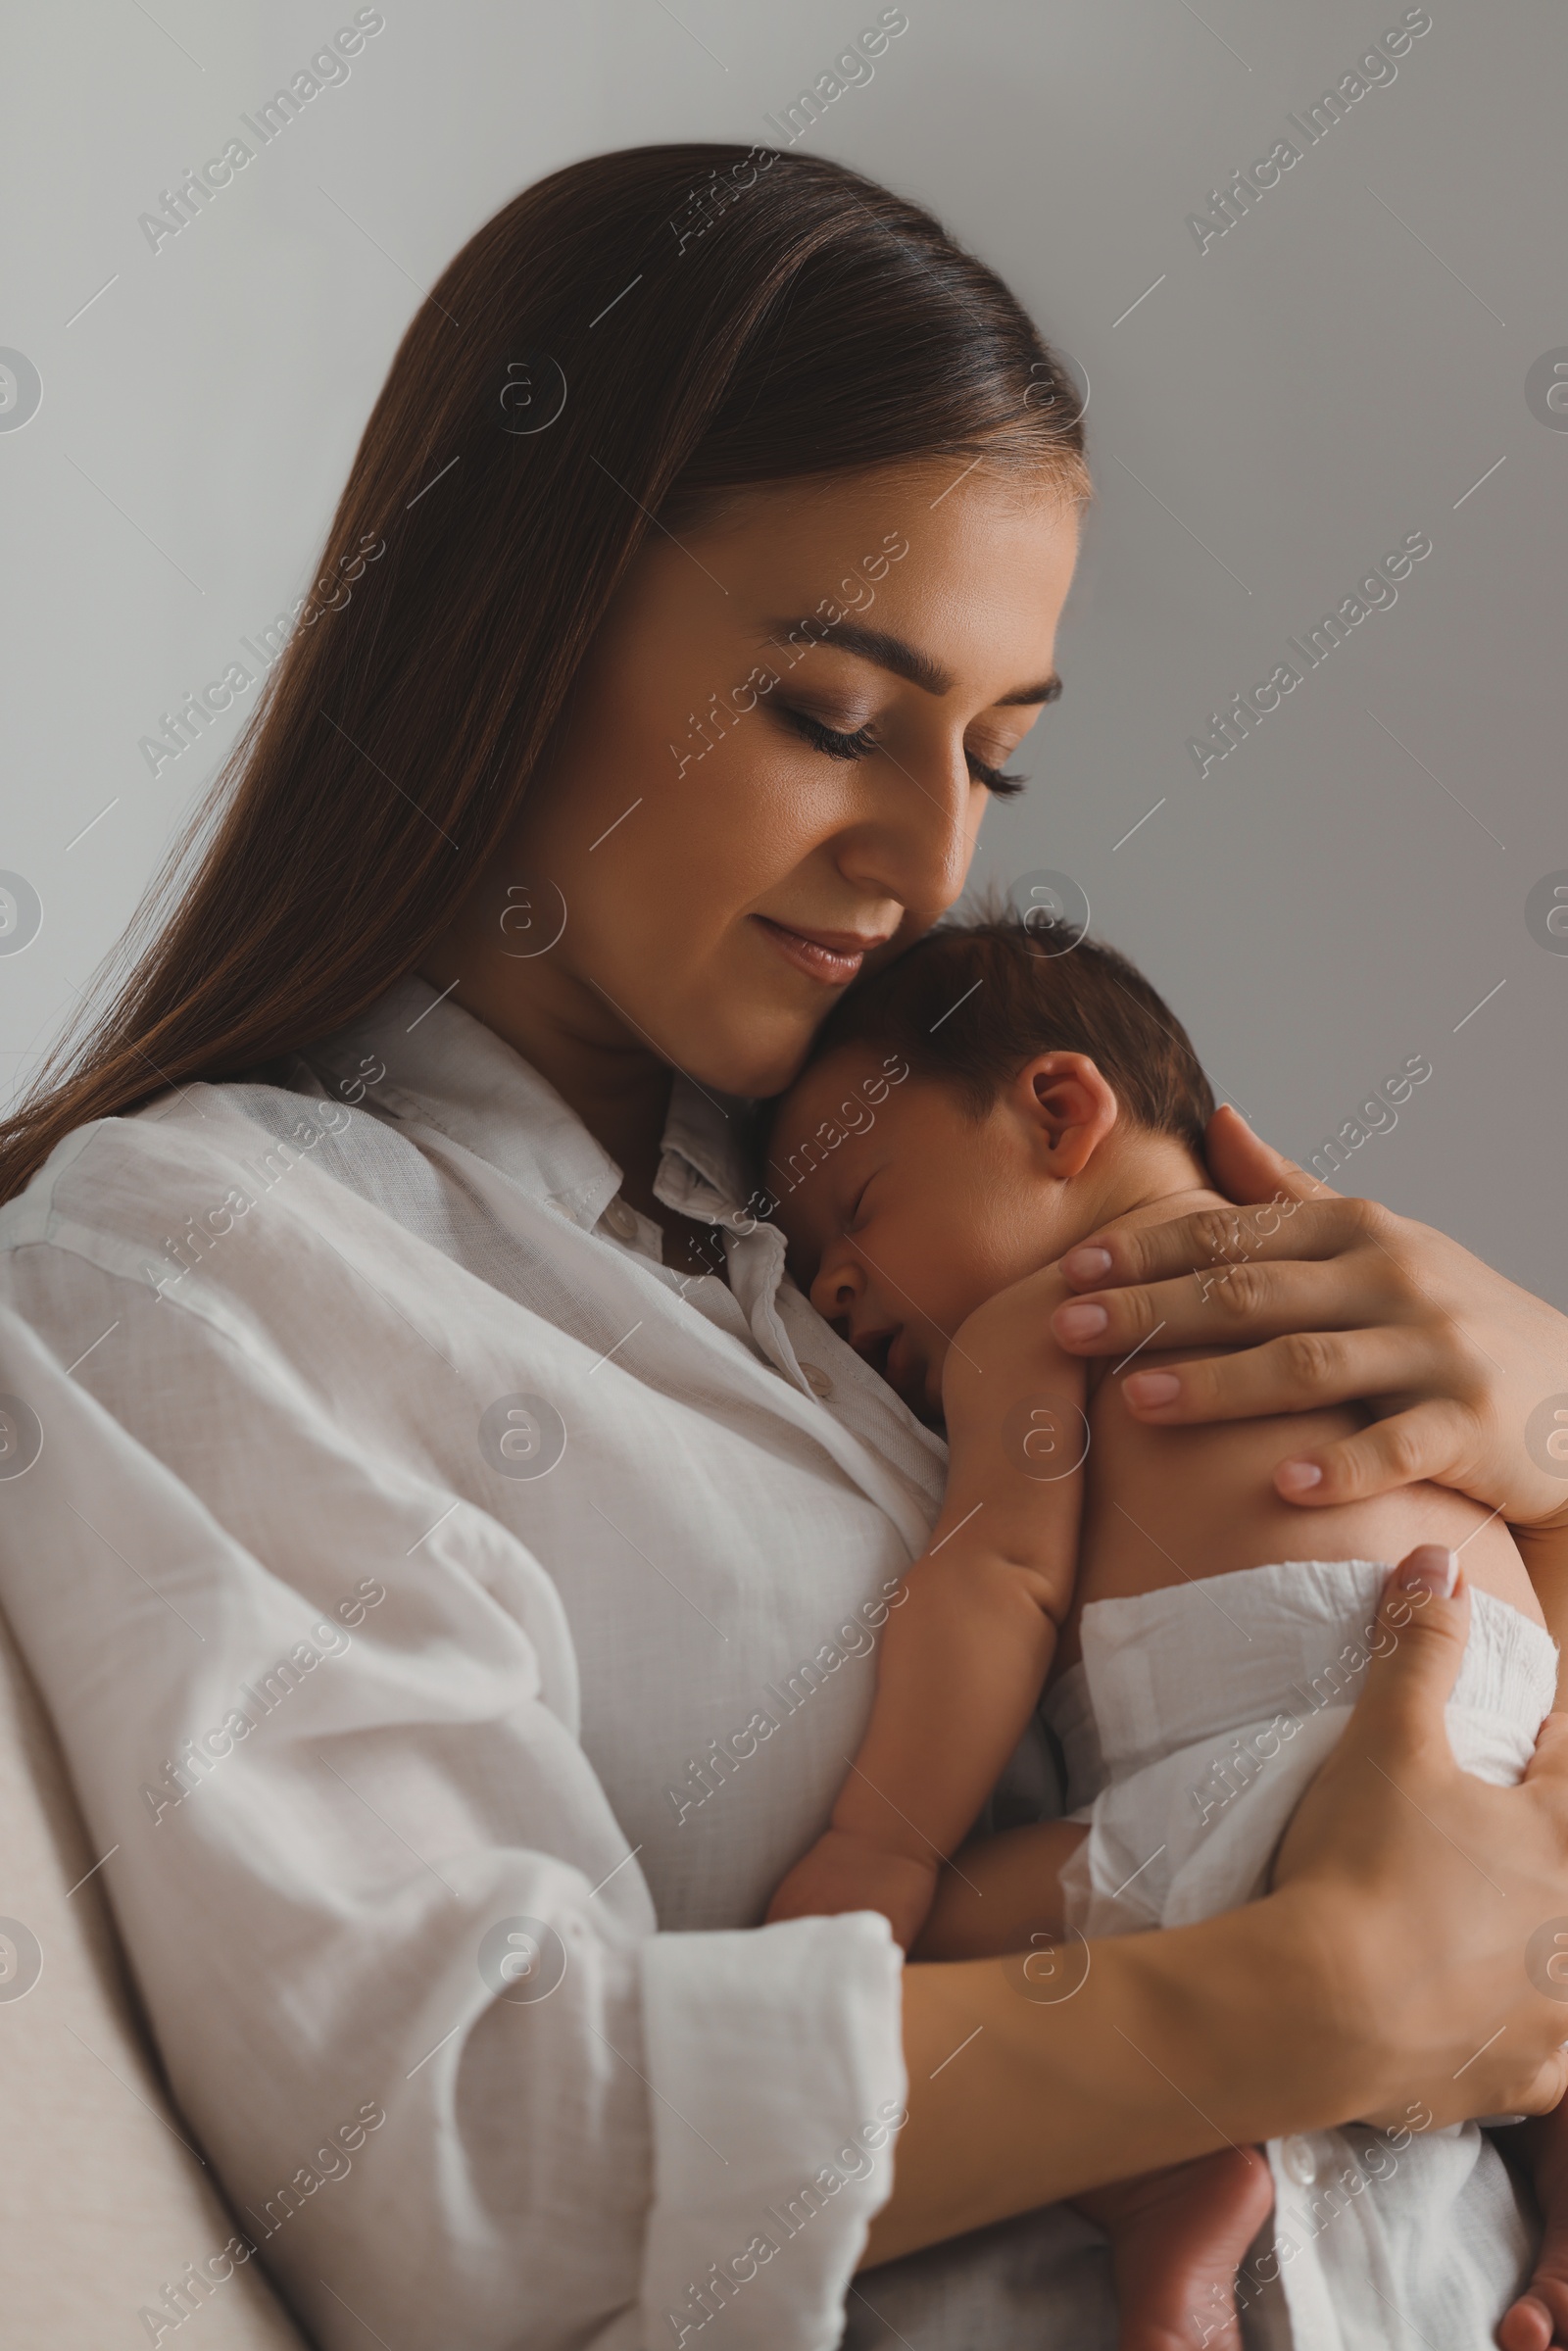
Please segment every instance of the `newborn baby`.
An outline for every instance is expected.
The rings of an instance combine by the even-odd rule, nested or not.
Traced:
[[[1276,1466],[1366,1424],[1354,1407],[1207,1426],[1151,1427],[1125,1408],[1126,1385],[1158,1376],[1157,1334],[1115,1366],[1068,1356],[1049,1338],[1049,1315],[1070,1295],[1057,1262],[1089,1236],[1211,1208],[1239,1245],[1237,1214],[1208,1185],[1200,1151],[1213,1098],[1185,1033],[1138,971],[1090,940],[1063,954],[1009,920],[937,930],[839,1003],[802,1075],[774,1108],[764,1155],[794,1271],[822,1315],[930,1425],[952,1424],[990,1455],[985,1496],[913,1570],[885,1630],[870,1726],[824,1833],[778,1887],[767,1917],[878,1908],[917,1959],[1037,1948],[1067,1984],[1083,1937],[1195,1921],[1265,1891],[1271,1856],[1302,1789],[1339,1736],[1381,1630],[1374,1622],[1385,1567],[1421,1543],[1458,1551],[1473,1593],[1471,1641],[1446,1720],[1458,1762],[1501,1784],[1520,1778],[1555,1692],[1557,1653],[1520,1553],[1504,1525],[1460,1494],[1426,1484],[1306,1515],[1275,1490]],[[1283,2288],[1297,2351],[1358,2351],[1404,2337],[1481,2351],[1528,2275],[1533,2238],[1498,2152],[1475,2124],[1439,2131],[1414,2108],[1402,2132],[1356,2126],[1217,2154],[1078,2199],[1111,2238],[1126,2351],[1236,2342],[1236,2269],[1273,2208],[1274,2245],[1257,2272]],[[1070,1815],[976,1843],[942,1869],[976,1824],[1043,1691],[1065,1765]],[[1224,1350],[1228,1283],[1244,1249],[1226,1245],[1193,1275],[1213,1307],[1216,1352]]]

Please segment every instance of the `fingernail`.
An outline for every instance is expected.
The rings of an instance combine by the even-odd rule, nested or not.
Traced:
[[[1062,1260],[1063,1270],[1069,1279],[1086,1282],[1097,1282],[1110,1272],[1112,1261],[1110,1252],[1102,1248],[1081,1247],[1067,1253]]]
[[[1152,1407],[1166,1404],[1174,1400],[1180,1391],[1180,1379],[1172,1373],[1160,1371],[1146,1372],[1131,1376],[1124,1384],[1124,1394],[1134,1404]]]
[[[1307,1460],[1294,1460],[1281,1465],[1276,1474],[1276,1487],[1282,1492],[1288,1494],[1304,1494],[1322,1483],[1324,1474],[1320,1466]]]
[[[1102,1306],[1087,1302],[1076,1302],[1057,1309],[1053,1319],[1053,1326],[1058,1337],[1069,1341],[1090,1339],[1101,1335],[1108,1325],[1108,1312]]]
[[[1458,1571],[1457,1553],[1436,1545],[1423,1545],[1416,1549],[1396,1570],[1396,1581],[1397,1588],[1406,1592],[1423,1592],[1433,1596],[1447,1597],[1454,1592]]]

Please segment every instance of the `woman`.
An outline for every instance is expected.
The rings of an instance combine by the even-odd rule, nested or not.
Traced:
[[[783,1279],[783,1241],[756,1212],[743,1105],[786,1082],[833,997],[959,895],[987,797],[1055,681],[1052,641],[1076,551],[1082,435],[1064,376],[1004,289],[914,208],[832,165],[713,146],[612,154],[555,173],[481,229],[420,307],[369,423],[299,626],[239,759],[236,793],[97,1034],[6,1130],[4,1601],[55,1712],[168,2073],[262,2254],[321,2344],[437,2345],[821,2344],[884,2340],[873,2302],[924,2346],[1113,2339],[1093,2234],[1054,2200],[1212,2147],[1369,2113],[1545,2111],[1562,2090],[1561,2011],[1520,1962],[1568,1886],[1568,1769],[1551,1740],[1519,1790],[1458,1780],[1439,1729],[1464,1605],[1436,1598],[1375,1672],[1356,1731],[1302,1809],[1269,1899],[1200,1928],[1103,1946],[1069,2000],[1043,1999],[1004,1959],[907,1968],[871,1913],[757,1927],[771,1887],[819,1828],[869,1707],[875,1631],[940,1514],[944,1449]],[[1519,1433],[1568,1358],[1562,1322],[1437,1236],[1313,1188],[1292,1220],[1239,1227],[1251,1262],[1222,1308],[1251,1349],[1196,1367],[1158,1416],[1201,1420],[1368,1395],[1386,1416],[1294,1486],[1303,1502],[1433,1475],[1536,1527],[1565,1513]],[[1102,1323],[1073,1343],[1121,1355],[1159,1319],[1178,1344],[1214,1328],[1188,1268],[1216,1238],[1175,1227],[1085,1280]],[[1298,1182],[1233,1116],[1212,1132],[1215,1175],[1242,1201]]]

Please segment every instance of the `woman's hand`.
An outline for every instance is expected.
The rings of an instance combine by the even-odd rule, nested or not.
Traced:
[[[1541,1959],[1568,1912],[1568,1717],[1550,1716],[1522,1785],[1502,1788],[1457,1770],[1444,1721],[1468,1631],[1468,1593],[1442,1596],[1450,1555],[1421,1549],[1389,1580],[1365,1686],[1340,1742],[1299,1804],[1276,1857],[1273,1889],[1261,1899],[1193,1926],[1117,1937],[1032,1957],[934,1961],[905,1968],[904,2024],[910,2111],[899,2139],[893,2197],[872,2224],[867,2266],[1036,2206],[1214,2150],[1382,2115],[1407,2127],[1413,2109],[1440,2125],[1486,2113],[1547,2113],[1568,2086],[1567,2015]]]
[[[1080,1296],[1053,1316],[1054,1335],[1073,1354],[1124,1358],[1158,1334],[1160,1351],[1192,1345],[1240,1350],[1125,1377],[1122,1394],[1138,1420],[1166,1425],[1282,1414],[1360,1399],[1377,1417],[1365,1430],[1278,1467],[1275,1485],[1286,1499],[1307,1505],[1342,1503],[1426,1479],[1463,1491],[1519,1526],[1568,1529],[1568,1320],[1439,1233],[1364,1200],[1346,1200],[1259,1141],[1229,1107],[1210,1121],[1206,1151],[1216,1183],[1245,1205],[1087,1239],[1062,1259],[1061,1273]]]
[[[1470,1604],[1455,1554],[1424,1545],[1401,1562],[1385,1590],[1364,1690],[1343,1737],[1302,1797],[1275,1855],[1270,1886],[1296,1899],[1306,1918],[1337,1909],[1344,1945],[1337,1969],[1351,2037],[1385,2047],[1387,2099],[1358,2118],[1377,2123],[1403,2121],[1411,2098],[1421,2098],[1439,2126],[1486,2113],[1548,2114],[1568,2087],[1568,2012],[1547,1970],[1568,1899],[1568,1715],[1549,1714],[1521,1786],[1499,1788],[1458,1768],[1443,1717],[1468,1639]]]

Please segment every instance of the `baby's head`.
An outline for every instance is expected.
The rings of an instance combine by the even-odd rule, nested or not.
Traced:
[[[1186,1033],[1146,980],[1115,951],[1088,940],[1053,955],[1016,920],[940,927],[843,998],[818,1033],[807,1067],[774,1105],[764,1143],[764,1171],[797,1278],[824,1317],[928,1420],[940,1419],[942,1361],[957,1325],[998,1291],[1050,1263],[1101,1225],[1146,1201],[1207,1183],[1200,1150],[1214,1100]]]

